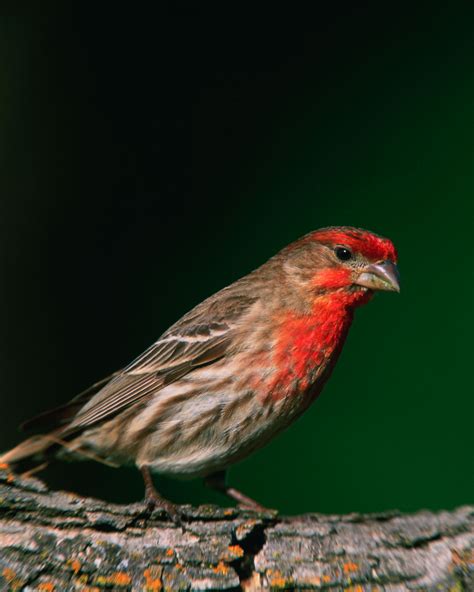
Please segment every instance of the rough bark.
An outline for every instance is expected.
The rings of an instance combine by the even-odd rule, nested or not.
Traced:
[[[0,590],[84,591],[117,590],[303,590],[318,589],[363,591],[444,590],[455,592],[474,590],[473,544],[474,540],[474,507],[463,507],[451,512],[432,513],[425,511],[410,515],[390,514],[332,516],[313,514],[289,518],[210,506],[184,507],[184,528],[175,527],[159,510],[147,516],[141,504],[121,506],[60,492],[51,492],[38,480],[17,478],[5,471],[0,471]]]

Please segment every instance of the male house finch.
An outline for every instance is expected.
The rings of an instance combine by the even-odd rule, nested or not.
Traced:
[[[225,469],[266,443],[303,413],[320,393],[338,358],[353,318],[354,309],[370,300],[375,290],[399,291],[396,251],[391,241],[364,230],[348,227],[331,227],[314,231],[286,247],[256,270],[210,297],[186,314],[130,365],[82,393],[65,405],[41,415],[27,423],[31,427],[48,425],[51,431],[45,435],[33,436],[0,457],[0,463],[15,463],[30,458],[36,459],[58,457],[79,459],[92,456],[119,464],[134,464],[141,469],[145,480],[147,498],[176,518],[176,510],[172,503],[162,498],[153,487],[149,471],[177,477],[205,476],[207,484],[225,493],[247,507],[261,509],[258,503],[225,484]]]

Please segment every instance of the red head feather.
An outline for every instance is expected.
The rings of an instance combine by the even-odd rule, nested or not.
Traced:
[[[319,242],[330,245],[339,245],[348,247],[355,252],[361,254],[371,261],[389,260],[395,263],[397,262],[397,252],[392,242],[388,239],[365,230],[351,227],[328,227],[313,232],[307,235],[307,240],[316,240]]]

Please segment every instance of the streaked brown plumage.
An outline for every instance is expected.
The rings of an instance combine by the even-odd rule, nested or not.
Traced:
[[[264,444],[303,413],[319,393],[334,367],[351,323],[354,308],[368,301],[374,290],[398,290],[395,250],[391,242],[366,231],[347,227],[335,227],[313,232],[285,248],[256,270],[207,299],[184,316],[128,367],[89,389],[68,403],[29,422],[29,427],[50,426],[52,430],[47,435],[34,436],[0,457],[0,462],[16,463],[30,457],[39,458],[51,456],[80,459],[89,454],[119,464],[135,464],[144,471],[148,494],[152,494],[149,470],[178,477],[207,476],[209,483],[248,505],[259,506],[241,493],[225,487],[222,476],[228,467]],[[172,507],[160,499],[170,512]]]

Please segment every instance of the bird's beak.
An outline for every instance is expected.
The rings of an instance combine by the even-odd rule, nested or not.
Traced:
[[[367,265],[363,270],[356,280],[355,284],[374,290],[380,290],[400,292],[399,274],[397,266],[392,262],[387,260],[380,263]]]

